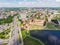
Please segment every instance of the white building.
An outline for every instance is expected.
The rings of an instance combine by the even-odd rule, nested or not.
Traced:
[[[25,13],[20,13],[20,15],[19,19],[27,19],[26,16],[28,15]]]

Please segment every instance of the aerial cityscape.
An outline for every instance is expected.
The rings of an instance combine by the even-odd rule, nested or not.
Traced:
[[[58,38],[53,35],[58,35],[54,33],[54,31],[57,32],[60,32],[59,29],[60,31],[60,8],[51,8],[45,7],[35,8],[37,7],[31,8],[22,7],[18,8],[0,8],[0,45],[60,45],[59,40],[55,38]],[[47,35],[48,37],[48,39],[47,39],[43,37],[45,36]],[[58,40],[58,42],[54,42],[57,40]],[[52,32],[55,34],[50,33]],[[46,32],[44,32],[45,29]],[[41,39],[39,38],[40,36],[41,38]],[[45,39],[43,41],[43,38]],[[55,30],[53,31],[50,30]],[[50,34],[50,38],[49,36]],[[58,37],[60,37],[59,35]]]
[[[0,45],[60,45],[60,0],[0,0]]]

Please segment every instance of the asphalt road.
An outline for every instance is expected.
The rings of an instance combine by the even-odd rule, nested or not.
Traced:
[[[20,23],[20,21],[19,23],[16,15],[13,20],[13,28],[11,32],[10,33],[10,37],[7,41],[7,38],[6,40],[2,39],[0,39],[0,45],[2,45],[4,43],[8,43],[8,45],[24,45],[23,40],[23,39],[20,27],[18,26]],[[18,34],[19,34],[21,39],[21,43],[19,43]],[[11,36],[12,36],[12,37],[11,38]]]
[[[13,20],[13,24],[14,26],[13,30],[11,34],[13,35],[13,37],[9,39],[9,44],[8,45],[23,45],[23,40],[20,28],[17,26],[19,25],[17,17],[15,16]],[[18,36],[18,30],[20,32],[21,42],[21,44],[19,43]]]
[[[9,40],[0,39],[0,45],[5,44],[3,43],[8,43]]]

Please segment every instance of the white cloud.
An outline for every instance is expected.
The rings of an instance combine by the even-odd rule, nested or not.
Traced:
[[[0,3],[0,7],[19,7],[19,4],[15,3]]]
[[[38,1],[37,3],[37,1],[31,2],[32,1],[29,2],[25,1],[27,2],[22,1],[24,2],[12,3],[2,3],[1,1],[0,6],[1,7],[60,7],[60,3],[58,2],[46,2],[46,3],[42,1]]]
[[[40,5],[41,2],[19,2],[19,5],[25,7],[35,7],[39,5]]]
[[[56,2],[60,2],[60,0],[56,0]]]
[[[60,7],[60,3],[56,2],[45,2],[47,3],[40,1],[42,2],[38,1],[40,2],[19,2],[19,6],[24,7]]]

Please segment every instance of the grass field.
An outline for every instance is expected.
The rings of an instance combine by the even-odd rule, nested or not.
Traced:
[[[27,36],[24,40],[24,45],[42,45],[41,42],[40,42],[37,40]]]

